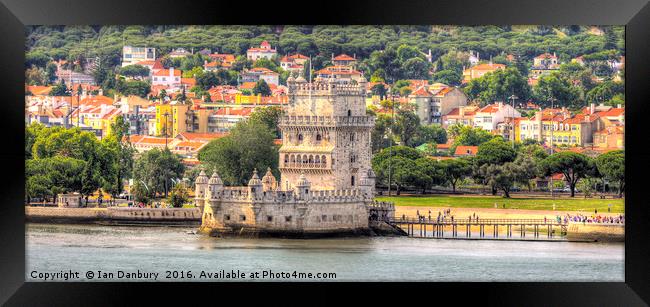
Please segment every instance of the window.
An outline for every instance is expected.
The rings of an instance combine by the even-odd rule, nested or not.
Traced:
[[[354,186],[355,184],[355,176],[351,176],[351,186]]]
[[[245,221],[246,220],[246,216],[244,215],[240,215],[240,221]]]
[[[326,222],[327,220],[327,215],[322,215],[321,217],[321,221]]]
[[[347,114],[348,117],[352,115],[351,110],[349,110],[348,109]]]
[[[298,134],[298,141],[303,141],[303,135],[302,134]]]
[[[291,222],[292,220],[292,216],[285,216],[285,222]]]
[[[350,135],[350,141],[353,142],[355,141],[355,135],[356,134],[352,133]]]
[[[268,222],[272,222],[273,221],[273,217],[271,216],[267,216],[267,220]]]
[[[230,219],[230,215],[224,215],[224,220],[229,221]]]
[[[316,141],[321,141],[322,140],[322,136],[319,134],[317,134],[316,137]]]

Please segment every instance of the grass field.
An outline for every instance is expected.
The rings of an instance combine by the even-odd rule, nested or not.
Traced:
[[[394,202],[396,206],[448,207],[457,208],[494,208],[494,204],[497,203],[499,208],[503,208],[504,203],[506,209],[547,210],[553,210],[553,204],[557,205],[554,209],[564,211],[578,211],[582,210],[589,211],[596,209],[600,212],[607,212],[608,204],[612,204],[611,213],[624,213],[624,199],[607,199],[561,198],[549,199],[551,198],[505,198],[498,196],[459,196],[431,195],[429,196],[423,196],[375,197],[379,201],[387,201]]]

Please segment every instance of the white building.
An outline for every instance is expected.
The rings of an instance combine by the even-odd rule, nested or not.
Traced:
[[[277,54],[277,50],[276,49],[272,49],[270,44],[266,41],[263,41],[260,46],[259,48],[251,48],[247,50],[247,58],[250,60],[255,61],[262,58],[269,59],[270,59]]]
[[[122,67],[135,64],[142,61],[152,60],[156,60],[156,53],[155,48],[147,47],[140,47],[124,46],[123,49]]]
[[[181,85],[181,71],[171,67],[168,69],[162,69],[154,73],[152,77],[152,86],[166,86],[170,88],[179,88]]]
[[[475,113],[474,118],[474,126],[482,128],[482,129],[490,132],[496,129],[498,124],[503,122],[507,119],[509,120],[514,117],[515,118],[521,117],[521,113],[508,104],[503,104],[502,102],[498,102],[486,106],[480,109]]]

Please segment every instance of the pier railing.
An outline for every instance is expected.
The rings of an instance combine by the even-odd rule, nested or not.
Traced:
[[[555,219],[485,219],[474,219],[476,218],[468,219],[453,219],[447,218],[441,219],[424,217],[420,218],[414,217],[395,217],[389,219],[389,222],[398,224],[400,223],[433,224],[450,225],[454,224],[497,225],[547,225],[551,224],[554,225],[565,225],[569,224],[562,221],[559,222]]]

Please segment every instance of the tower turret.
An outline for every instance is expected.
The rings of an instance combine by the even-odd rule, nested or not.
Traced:
[[[209,199],[215,199],[219,197],[220,193],[223,189],[223,182],[216,171],[214,171],[208,182],[208,193],[206,194],[206,198]]]
[[[208,178],[203,169],[200,173],[196,178],[195,181],[195,197],[198,199],[203,199],[205,196],[206,191],[208,184]]]
[[[262,194],[263,190],[263,187],[262,182],[259,177],[257,171],[258,170],[254,168],[253,175],[251,178],[248,183],[249,192],[251,197],[258,197]]]
[[[359,185],[361,192],[366,198],[370,198],[374,197],[375,177],[376,177],[371,167],[367,172],[362,172],[360,180]]]
[[[296,185],[297,198],[300,199],[305,200],[309,200],[309,190],[311,186],[310,182],[309,182],[305,176],[304,172],[302,172]]]
[[[263,191],[273,191],[277,189],[277,181],[275,177],[273,175],[269,166],[266,173],[262,179]]]

